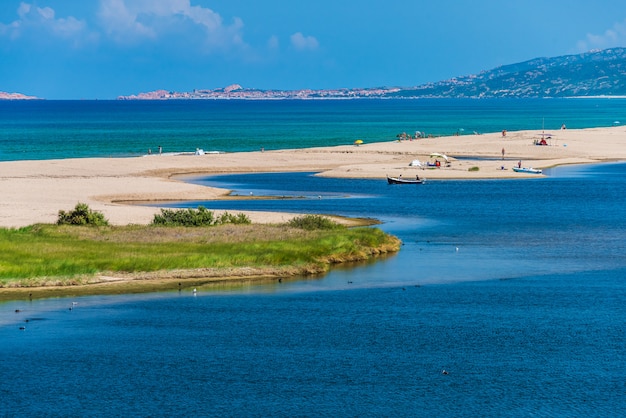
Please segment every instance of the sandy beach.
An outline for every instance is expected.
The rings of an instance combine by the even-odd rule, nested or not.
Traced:
[[[0,227],[22,227],[37,223],[55,223],[59,210],[71,210],[79,202],[86,203],[94,210],[101,211],[112,224],[149,224],[159,208],[139,206],[140,202],[225,199],[230,191],[185,183],[184,177],[209,174],[267,172],[316,171],[322,176],[342,178],[376,178],[384,181],[386,175],[410,178],[416,175],[428,179],[468,179],[537,177],[537,175],[516,173],[511,168],[521,162],[524,167],[545,168],[560,165],[626,160],[626,126],[574,130],[564,129],[551,133],[547,147],[533,144],[542,138],[542,131],[525,131],[471,135],[431,138],[318,148],[198,155],[153,155],[129,158],[102,158],[0,162],[0,186],[4,197],[0,206]],[[448,156],[450,164],[437,169],[409,166],[412,160],[431,161],[430,153],[441,153]],[[252,222],[283,222],[294,214],[249,212]]]

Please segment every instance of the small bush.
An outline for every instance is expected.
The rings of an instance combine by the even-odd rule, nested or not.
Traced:
[[[197,210],[192,208],[175,210],[171,209],[161,209],[161,213],[154,216],[152,223],[153,225],[170,226],[210,226],[214,224],[215,220],[213,212],[208,210],[203,206],[199,206]]]
[[[240,213],[236,215],[228,213],[229,212],[225,212],[217,219],[216,224],[251,224],[251,220],[244,213]]]
[[[83,203],[78,203],[73,211],[66,212],[62,210],[59,211],[58,216],[57,225],[80,225],[103,226],[108,226],[108,221],[102,213],[91,210],[87,204]]]
[[[303,215],[305,216],[296,217],[290,220],[287,224],[289,226],[306,230],[313,230],[334,229],[341,228],[341,225],[331,220],[326,217],[319,215]]]
[[[190,227],[209,226],[225,224],[229,223],[234,224],[251,224],[250,220],[245,214],[241,213],[235,215],[225,212],[220,216],[216,218],[213,211],[209,211],[204,206],[200,206],[196,209],[191,208],[174,210],[172,209],[161,209],[161,213],[154,216],[152,225],[167,226],[186,226]]]
[[[472,167],[467,170],[471,172],[478,171],[479,171],[479,167],[475,166]]]

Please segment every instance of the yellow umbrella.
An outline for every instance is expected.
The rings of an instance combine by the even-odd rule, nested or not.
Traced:
[[[359,145],[363,144],[364,141],[360,139],[359,139],[355,141],[354,140],[354,144],[358,146]]]

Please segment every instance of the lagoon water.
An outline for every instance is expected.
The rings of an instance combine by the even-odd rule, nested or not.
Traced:
[[[219,176],[195,179],[199,183],[224,185],[242,194],[295,196],[291,199],[228,202],[228,209],[280,210],[380,218],[383,229],[400,237],[404,244],[400,253],[364,264],[337,268],[324,277],[239,287],[205,288],[141,295],[23,300],[0,304],[0,416],[484,416],[619,416],[626,413],[626,163],[551,168],[546,178],[528,180],[430,181],[421,186],[389,186],[382,180],[343,180],[319,178],[310,173]],[[218,209],[224,202],[190,202]],[[496,116],[482,108],[486,120]]]

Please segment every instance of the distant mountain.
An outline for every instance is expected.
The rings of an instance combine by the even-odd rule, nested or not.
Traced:
[[[177,92],[173,91],[159,90],[127,96],[119,96],[117,100],[160,100],[193,99],[245,99],[252,100],[275,99],[332,99],[385,97],[391,93],[400,92],[401,88],[381,88],[337,89],[315,90],[311,89],[293,90],[266,90],[246,88],[236,84],[223,88],[194,90],[191,92]]]
[[[613,48],[574,55],[569,55],[551,58],[537,58],[529,61],[503,66],[474,75],[460,77],[410,88],[404,88],[388,96],[401,97],[451,97],[455,98],[510,97],[564,97],[587,96],[626,96],[626,48]]]
[[[454,98],[553,97],[626,96],[626,48],[613,48],[574,55],[569,55],[551,58],[538,58],[515,64],[502,66],[473,75],[464,76],[414,87],[388,87],[345,89],[311,90],[265,90],[244,88],[237,84],[222,88],[210,90],[195,90],[191,92],[174,92],[161,90],[129,96],[119,96],[120,100],[214,99],[334,99],[357,98]]]

